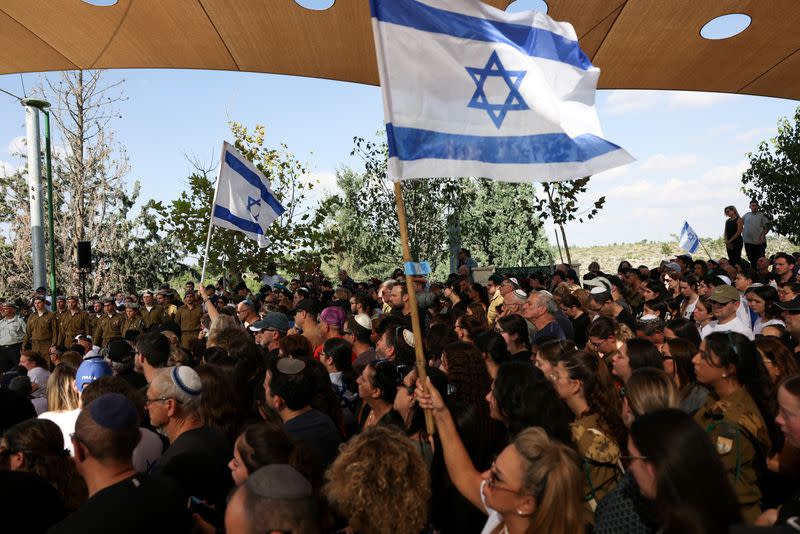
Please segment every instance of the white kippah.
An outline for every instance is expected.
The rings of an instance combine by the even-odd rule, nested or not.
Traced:
[[[372,330],[372,322],[370,318],[367,314],[358,314],[354,316],[355,321],[362,327],[368,330]]]
[[[184,393],[191,396],[199,396],[202,392],[202,384],[199,375],[191,367],[185,366],[176,366],[170,372],[170,376],[174,384]]]

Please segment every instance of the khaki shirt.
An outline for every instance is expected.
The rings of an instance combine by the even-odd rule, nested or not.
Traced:
[[[122,334],[121,330],[125,318],[120,314],[115,312],[112,316],[105,314],[99,318],[95,330],[93,337],[93,343],[98,346],[105,347],[112,338],[121,338]]]
[[[487,317],[489,326],[492,326],[495,322],[497,318],[499,313],[496,309],[504,303],[504,298],[498,288],[495,292],[490,301],[489,306],[487,312]]]
[[[174,321],[177,313],[178,307],[173,304],[169,304],[164,311],[165,321]]]
[[[89,314],[83,310],[79,310],[73,314],[69,311],[61,315],[59,334],[59,340],[58,344],[67,346],[72,343],[75,337],[80,334],[90,334],[92,331],[89,325]]]
[[[581,467],[584,491],[584,497],[589,512],[593,512],[596,505],[610,490],[614,489],[622,473],[620,461],[620,449],[616,441],[602,429],[598,414],[589,414],[576,419],[571,425],[572,438],[581,457]]]
[[[44,347],[46,344],[48,348],[57,344],[58,340],[58,324],[57,319],[54,313],[46,311],[40,316],[35,310],[28,318],[27,327],[27,332],[23,341],[25,346],[35,346]]]
[[[201,320],[203,313],[201,306],[196,303],[191,309],[187,306],[183,306],[177,310],[175,317],[175,321],[179,326],[182,333],[190,332],[195,333],[199,332],[201,324]]]
[[[139,310],[143,320],[145,329],[150,329],[154,325],[160,324],[164,322],[164,311],[163,307],[155,303],[149,311],[148,311],[146,306],[142,305]]]
[[[121,333],[124,338],[126,332],[130,330],[135,331],[142,333],[144,329],[144,322],[141,316],[136,315],[130,318],[126,316],[121,329]]]
[[[757,479],[765,470],[766,460],[772,446],[766,425],[756,404],[746,389],[743,387],[725,398],[719,399],[713,393],[708,395],[705,405],[695,414],[694,418],[706,431],[711,439],[729,475],[730,480],[742,509],[742,514],[746,523],[752,524],[761,512],[760,507],[761,492],[757,484]]]

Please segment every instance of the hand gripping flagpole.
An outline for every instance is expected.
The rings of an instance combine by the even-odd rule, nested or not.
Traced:
[[[417,374],[423,388],[427,392],[427,378],[426,367],[421,330],[419,312],[412,274],[406,273],[405,278],[411,311],[412,329],[414,333]],[[404,262],[412,262],[412,258],[408,241],[408,228],[400,181],[394,181],[394,188]],[[427,433],[431,435],[435,434],[435,427],[433,415],[430,409],[424,411]]]

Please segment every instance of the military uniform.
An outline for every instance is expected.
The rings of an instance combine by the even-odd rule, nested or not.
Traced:
[[[589,414],[577,418],[571,425],[572,438],[581,457],[581,463],[584,492],[584,500],[586,504],[585,514],[587,521],[593,523],[593,513],[599,501],[611,490],[615,488],[618,480],[622,473],[620,461],[620,448],[614,439],[601,429],[600,420],[598,414]]]
[[[176,317],[178,308],[175,304],[170,304],[164,308],[164,321],[176,321]]]
[[[504,298],[498,287],[495,292],[490,301],[489,306],[487,312],[487,318],[489,326],[492,326],[495,322],[499,314],[498,307],[502,306],[504,302]]]
[[[98,319],[93,336],[93,343],[98,346],[105,347],[109,341],[115,338],[121,338],[122,334],[121,330],[125,318],[120,314],[115,312],[113,315],[104,314]]]
[[[179,326],[181,330],[181,346],[185,348],[189,348],[190,344],[193,339],[197,339],[201,324],[201,320],[203,313],[201,306],[196,304],[191,308],[184,306],[178,309],[175,317],[175,321]]]
[[[154,326],[164,322],[164,311],[163,307],[155,303],[149,310],[143,304],[140,308],[140,313],[142,317],[144,326],[144,330],[148,330]]]
[[[58,322],[55,314],[46,310],[40,315],[35,310],[28,318],[26,335],[23,341],[24,346],[30,346],[32,350],[36,351],[46,358],[50,348],[58,343]]]
[[[62,314],[60,323],[58,344],[67,346],[74,342],[75,337],[80,334],[91,334],[92,330],[90,327],[89,314],[83,310],[79,310],[73,314],[70,310]]]
[[[130,330],[133,331],[144,332],[144,322],[142,317],[138,314],[131,317],[125,317],[121,330],[121,333],[124,338],[126,332]]]
[[[756,404],[745,388],[741,388],[724,399],[719,399],[710,393],[704,405],[694,416],[695,420],[705,429],[712,441],[727,471],[741,508],[743,518],[747,524],[752,524],[761,512],[760,504],[761,492],[757,484],[757,477],[766,470],[766,459],[770,452],[772,446],[766,425]]]

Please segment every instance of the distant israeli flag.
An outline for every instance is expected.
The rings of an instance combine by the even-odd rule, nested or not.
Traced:
[[[265,234],[267,227],[276,219],[284,213],[285,209],[270,190],[267,178],[249,161],[229,143],[224,141],[217,185],[212,212],[212,225],[239,231],[258,242],[260,247],[268,246],[269,241]]]
[[[680,248],[692,254],[695,252],[700,245],[700,239],[690,225],[685,221],[680,235],[679,242]]]
[[[389,152],[389,176],[394,180],[430,177],[474,176],[509,181],[548,181],[585,177],[634,161],[626,151],[603,138],[595,107],[596,86],[600,73],[581,50],[573,27],[567,23],[558,23],[539,12],[507,13],[477,0],[370,0],[373,27],[384,105]]]

